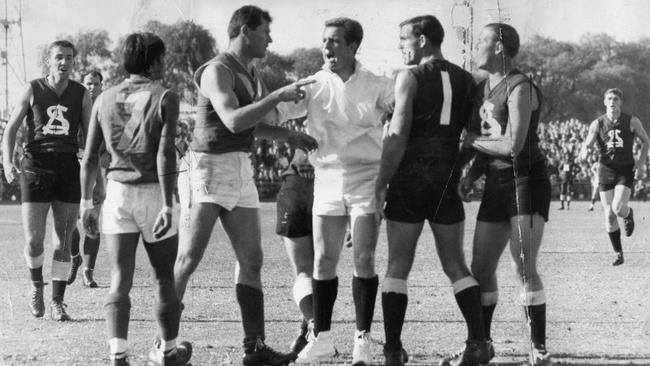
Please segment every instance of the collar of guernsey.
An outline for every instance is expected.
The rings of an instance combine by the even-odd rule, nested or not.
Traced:
[[[310,162],[318,168],[365,164],[378,164],[381,158],[382,136],[382,128],[388,112],[392,110],[394,103],[394,81],[390,78],[374,74],[362,67],[361,63],[356,62],[355,71],[345,83],[336,73],[324,68],[308,78],[317,81],[304,87],[307,96],[298,103],[290,102],[280,103],[277,108],[280,122],[306,116],[307,133],[318,141],[319,147],[310,156]]]

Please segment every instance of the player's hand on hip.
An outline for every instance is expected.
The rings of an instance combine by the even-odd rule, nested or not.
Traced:
[[[310,136],[304,133],[300,132],[291,132],[288,138],[287,137],[287,142],[292,148],[297,149],[301,149],[307,151],[311,151],[317,148],[318,144],[317,140]]]
[[[279,89],[276,91],[279,101],[286,102],[293,101],[296,103],[305,98],[305,91],[301,88],[307,85],[312,84],[317,81],[313,79],[302,79]]]
[[[158,214],[155,222],[153,228],[153,233],[154,239],[158,239],[164,236],[172,226],[172,215],[171,208],[167,207],[162,209]]]

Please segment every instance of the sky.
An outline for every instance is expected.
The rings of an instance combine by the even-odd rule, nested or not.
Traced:
[[[358,57],[365,67],[377,73],[386,73],[402,64],[397,47],[399,23],[409,17],[425,14],[432,14],[438,17],[447,32],[442,51],[449,60],[462,63],[461,46],[454,27],[469,25],[469,11],[462,3],[470,3],[473,9],[474,29],[477,36],[481,25],[501,19],[513,25],[519,32],[524,42],[536,34],[560,40],[577,41],[586,33],[606,33],[621,41],[633,41],[650,36],[650,28],[645,23],[644,15],[650,12],[650,1],[642,0],[358,0],[131,0],[22,0],[22,28],[26,66],[23,72],[19,29],[15,24],[10,25],[8,37],[10,99],[23,82],[23,73],[29,80],[40,76],[36,56],[37,46],[51,42],[59,34],[99,28],[108,30],[113,39],[137,30],[149,20],[156,19],[170,24],[180,19],[192,20],[208,29],[216,39],[218,48],[223,51],[227,46],[226,27],[232,12],[243,5],[252,4],[268,10],[273,18],[271,29],[273,42],[268,49],[281,54],[287,54],[298,47],[319,47],[324,21],[337,16],[348,16],[361,22],[365,33]],[[13,21],[18,19],[19,0],[0,0],[0,5],[7,1],[8,13],[4,14],[4,6],[0,7],[0,17]],[[0,67],[0,111],[4,106],[4,67]],[[4,44],[0,44],[0,49],[4,51]]]

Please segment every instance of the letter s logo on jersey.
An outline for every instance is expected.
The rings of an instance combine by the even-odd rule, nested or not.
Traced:
[[[48,122],[45,125],[42,130],[44,135],[69,135],[70,124],[64,116],[63,113],[69,109],[66,106],[58,105],[51,106],[47,108],[46,112],[49,118]],[[56,121],[60,122],[57,124],[53,123]]]
[[[502,136],[502,129],[500,124],[493,116],[494,105],[488,101],[484,101],[483,105],[481,106],[479,111],[481,119],[481,135],[485,137],[496,136]]]

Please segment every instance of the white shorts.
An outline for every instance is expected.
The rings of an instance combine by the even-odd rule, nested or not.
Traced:
[[[235,207],[254,208],[260,208],[258,192],[253,177],[253,169],[248,153],[240,152],[235,152],[220,154],[214,154],[188,151],[182,162],[178,182],[179,199],[182,207],[188,207],[193,203],[211,203],[216,204],[230,211]]]
[[[314,198],[312,211],[313,215],[330,216],[357,216],[365,214],[376,213],[374,187],[379,171],[379,164],[365,165],[350,166],[343,168],[315,168]]]
[[[163,204],[162,194],[159,183],[125,184],[108,179],[106,187],[106,198],[102,210],[102,233],[107,234],[141,233],[144,241],[150,243],[161,241],[178,233],[178,210],[172,210],[172,226],[163,237],[157,239],[153,238],[153,226]]]

